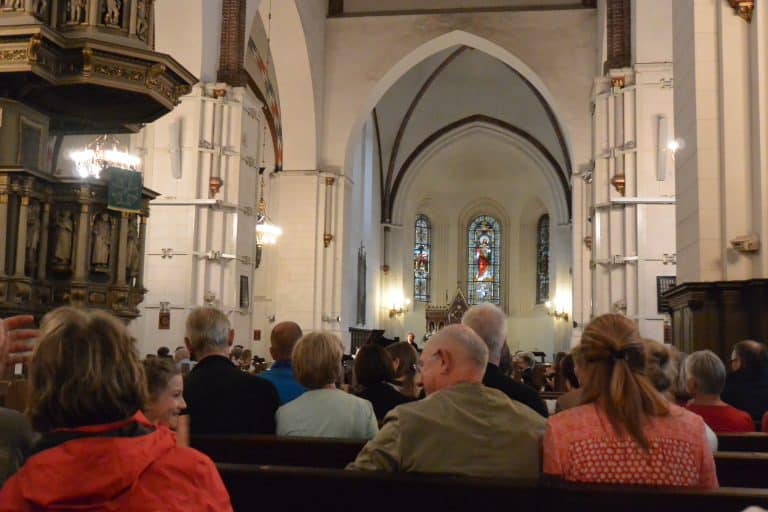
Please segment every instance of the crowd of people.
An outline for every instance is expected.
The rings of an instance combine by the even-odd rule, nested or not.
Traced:
[[[0,366],[30,356],[29,402],[25,415],[0,408],[0,505],[0,511],[63,510],[231,510],[228,494],[210,458],[189,447],[189,437],[204,434],[259,434],[368,440],[348,470],[440,473],[532,479],[542,476],[571,482],[632,485],[680,486],[710,489],[718,486],[713,457],[718,433],[765,430],[768,405],[768,354],[762,344],[745,340],[734,347],[728,372],[717,354],[704,350],[686,356],[669,347],[640,337],[636,323],[616,313],[600,316],[585,327],[579,346],[557,357],[549,384],[565,391],[550,408],[525,373],[536,365],[527,354],[514,358],[508,352],[506,314],[491,303],[471,306],[459,324],[442,328],[421,348],[410,340],[387,345],[367,344],[356,353],[352,382],[343,383],[342,340],[329,332],[304,333],[295,322],[281,322],[273,328],[270,339],[271,368],[255,375],[242,350],[233,358],[234,333],[224,312],[208,307],[194,309],[187,318],[184,345],[140,360],[136,342],[122,323],[108,314],[61,307],[45,316],[38,330],[31,328],[31,317],[13,317],[0,322]],[[510,362],[520,362],[520,381],[509,377]]]

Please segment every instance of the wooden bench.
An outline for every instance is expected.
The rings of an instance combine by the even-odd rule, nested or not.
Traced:
[[[267,464],[285,466],[302,466],[322,468],[344,468],[348,463],[353,461],[366,442],[344,439],[282,437],[263,435],[251,435],[231,436],[194,436],[191,440],[191,446],[206,454],[217,463]]]
[[[728,487],[768,488],[768,453],[732,452],[719,452],[715,452],[715,464],[719,482],[721,486]]]
[[[440,475],[344,471],[336,469],[218,464],[219,471],[230,494],[235,512],[252,510],[268,496],[284,510],[336,511],[351,507],[368,511],[387,510],[486,511],[511,508],[527,512],[563,510],[570,512],[666,512],[678,512],[688,510],[699,512],[740,512],[751,505],[768,507],[768,490],[723,488],[715,491],[596,486],[552,486],[533,481]]]
[[[768,452],[768,434],[760,432],[753,433],[733,434],[718,434],[718,450],[729,452]]]

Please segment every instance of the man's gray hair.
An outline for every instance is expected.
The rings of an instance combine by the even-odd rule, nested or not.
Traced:
[[[502,347],[506,340],[507,334],[507,316],[500,308],[491,303],[481,303],[470,308],[462,317],[462,323],[474,330],[485,343],[487,345],[491,359],[498,359],[501,354]]]
[[[231,328],[229,320],[223,312],[215,308],[209,307],[200,307],[193,310],[189,315],[186,322],[186,336],[193,351],[198,359],[204,354],[212,352],[225,352],[228,346],[229,334]]]
[[[440,338],[448,339],[460,346],[466,354],[469,362],[483,372],[485,371],[488,361],[488,348],[483,340],[469,327],[456,324],[444,327],[438,334]]]
[[[698,392],[711,395],[720,395],[724,387],[726,378],[726,370],[724,365],[720,358],[713,352],[709,350],[695,351],[687,357],[685,361],[685,371],[686,377],[694,380]]]

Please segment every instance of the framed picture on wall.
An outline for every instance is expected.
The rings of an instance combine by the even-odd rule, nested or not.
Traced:
[[[676,283],[676,276],[657,276],[657,309],[658,313],[664,313],[668,311],[669,306],[667,302],[663,297],[663,294],[670,289],[675,287]]]
[[[250,305],[249,290],[249,280],[247,276],[240,275],[239,302],[239,307],[242,309],[248,309]]]

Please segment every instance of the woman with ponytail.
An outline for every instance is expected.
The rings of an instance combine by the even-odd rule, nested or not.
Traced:
[[[575,364],[579,371],[582,392],[581,405],[550,417],[544,439],[544,473],[570,482],[677,487],[714,488],[718,486],[712,454],[707,444],[704,422],[700,417],[670,403],[656,390],[646,374],[647,352],[635,323],[622,315],[608,314],[594,319],[584,330],[580,345],[573,350]]]

